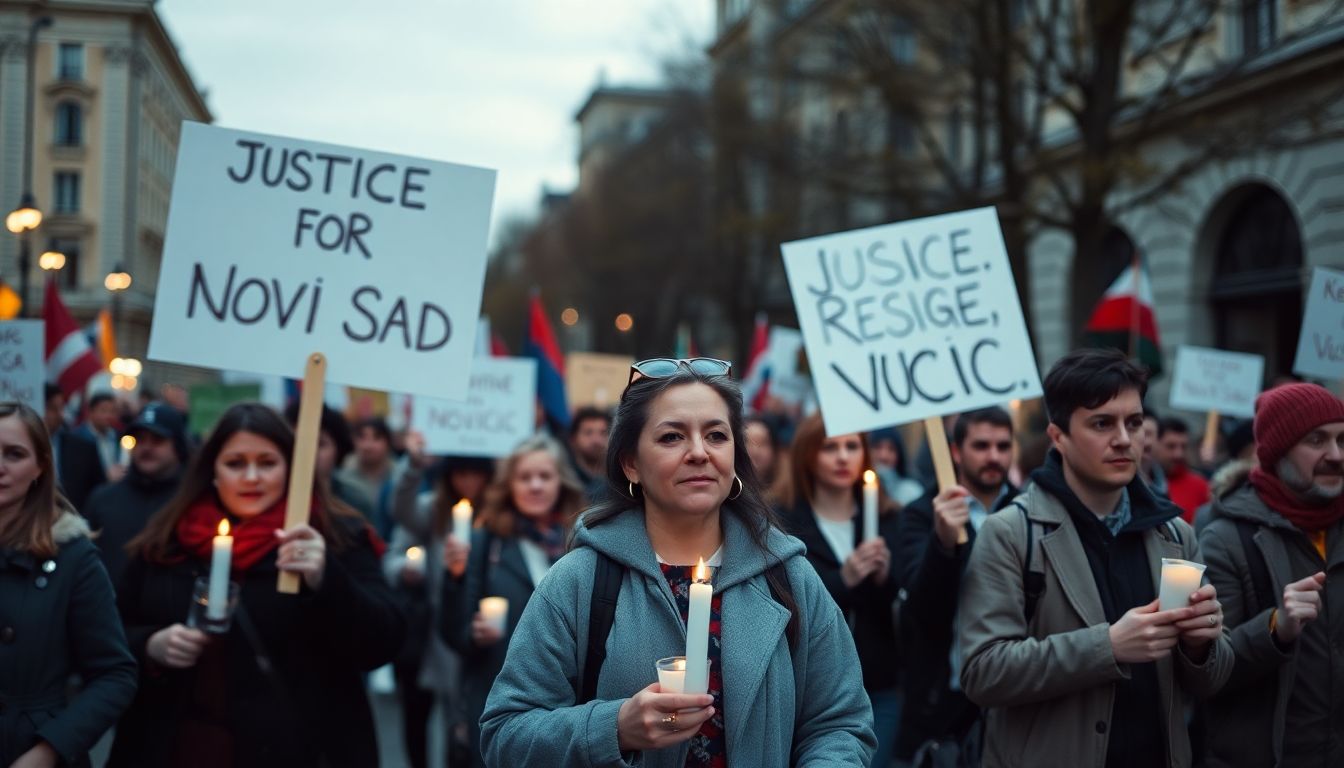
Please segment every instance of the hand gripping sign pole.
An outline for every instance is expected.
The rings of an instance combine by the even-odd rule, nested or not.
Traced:
[[[926,438],[930,449],[940,494],[956,484],[955,468],[950,453],[944,424],[941,416],[931,416],[924,419]],[[957,544],[961,545],[968,543],[968,534],[964,526],[958,532]]]
[[[326,357],[319,352],[310,355],[307,360],[302,388],[294,451],[291,461],[287,506],[284,526],[287,530],[309,522],[316,455],[323,402],[327,363]],[[300,576],[294,572],[280,571],[276,588],[280,593],[297,594],[300,587]]]

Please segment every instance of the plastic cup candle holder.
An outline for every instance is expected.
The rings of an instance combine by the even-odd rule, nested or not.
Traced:
[[[1159,595],[1159,610],[1168,610],[1189,607],[1190,597],[1200,586],[1206,565],[1176,558],[1163,558]]]

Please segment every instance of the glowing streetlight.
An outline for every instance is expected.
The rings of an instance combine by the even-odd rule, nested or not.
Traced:
[[[623,333],[628,332],[633,328],[634,322],[632,316],[627,313],[619,313],[615,319],[615,326],[617,330]]]
[[[56,271],[62,269],[66,263],[66,257],[63,253],[56,251],[46,251],[39,256],[39,264],[40,268],[46,271]]]

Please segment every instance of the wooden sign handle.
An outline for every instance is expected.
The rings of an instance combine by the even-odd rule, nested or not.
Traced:
[[[944,425],[941,416],[933,416],[924,419],[926,434],[926,440],[929,445],[940,493],[957,484],[954,464],[951,457]],[[968,535],[963,525],[958,535],[958,544],[964,544],[968,542]]]
[[[309,521],[324,393],[327,360],[321,352],[308,356],[303,381],[294,450],[291,461],[286,513],[284,528],[288,530]],[[298,594],[300,586],[300,575],[282,570],[278,576],[277,591],[286,594]]]
[[[1207,415],[1206,427],[1203,439],[1200,459],[1207,462],[1211,462],[1215,455],[1220,424],[1220,413],[1215,410],[1210,410]]]

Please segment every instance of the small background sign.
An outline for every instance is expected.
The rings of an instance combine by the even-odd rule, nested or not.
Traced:
[[[418,396],[413,399],[411,426],[425,436],[427,453],[439,455],[502,457],[508,455],[521,441],[535,433],[536,361],[528,358],[483,357],[473,363],[467,398],[462,403]]]
[[[1313,272],[1294,364],[1294,373],[1307,377],[1328,380],[1344,379],[1344,272],[1318,267]]]
[[[1262,388],[1264,365],[1263,356],[1181,345],[1177,350],[1170,400],[1171,408],[1193,411],[1215,411],[1223,415],[1253,419],[1256,398]]]
[[[21,402],[34,409],[39,415],[43,414],[45,406],[45,382],[46,378],[44,324],[42,320],[13,320],[0,323],[0,400]]]

